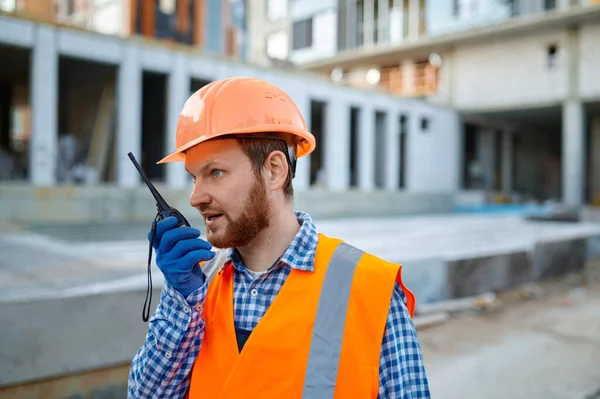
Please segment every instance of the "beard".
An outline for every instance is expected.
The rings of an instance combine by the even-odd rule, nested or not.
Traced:
[[[229,214],[223,213],[223,217],[226,222],[225,227],[215,231],[207,228],[206,232],[208,241],[215,247],[221,249],[242,247],[248,245],[255,237],[269,226],[269,209],[267,200],[266,187],[263,180],[258,176],[254,182],[245,201],[241,214],[234,219]]]

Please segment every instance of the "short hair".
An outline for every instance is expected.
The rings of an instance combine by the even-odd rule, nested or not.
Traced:
[[[274,151],[281,151],[287,159],[288,148],[287,144],[284,140],[256,138],[257,139],[237,139],[237,140],[245,154],[249,157],[256,175],[261,176],[266,158]],[[283,190],[286,198],[291,199],[294,193],[292,184],[293,174],[292,167],[288,161],[288,174],[283,186]]]

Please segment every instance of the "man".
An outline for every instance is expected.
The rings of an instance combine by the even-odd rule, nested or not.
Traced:
[[[194,182],[189,204],[198,210],[205,219],[207,240],[199,239],[200,231],[190,227],[177,227],[174,218],[166,218],[158,223],[152,245],[156,250],[156,263],[166,279],[160,302],[150,321],[146,342],[133,359],[129,382],[129,398],[334,398],[421,398],[430,396],[419,344],[412,321],[415,303],[413,294],[401,284],[401,267],[363,252],[341,241],[318,233],[308,214],[294,211],[292,182],[297,158],[308,154],[315,149],[315,141],[293,100],[276,87],[258,79],[230,78],[211,83],[192,95],[185,103],[177,125],[177,150],[159,162],[183,161]],[[224,249],[215,256],[211,246]]]

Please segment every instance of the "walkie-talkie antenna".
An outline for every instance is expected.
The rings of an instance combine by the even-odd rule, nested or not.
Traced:
[[[136,160],[133,154],[129,151],[128,155],[134,165],[148,187],[151,193],[156,200],[157,210],[161,211],[165,211],[170,209],[170,207],[159,193],[155,187],[151,182]]]

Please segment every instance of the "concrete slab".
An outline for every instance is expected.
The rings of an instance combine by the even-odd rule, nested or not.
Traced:
[[[80,225],[76,228],[52,228],[50,224],[34,226],[36,231],[0,231],[0,307],[0,358],[7,359],[0,366],[0,386],[128,361],[143,342],[147,325],[140,320],[146,289],[147,240],[148,223],[110,225]],[[316,220],[317,228],[326,234],[342,238],[366,251],[390,261],[404,264],[404,281],[416,295],[419,304],[509,287],[540,278],[580,269],[586,259],[598,256],[600,225],[585,223],[574,224],[529,222],[514,215],[462,215]],[[162,276],[153,264],[154,307],[158,302]]]
[[[577,239],[568,239],[549,241],[537,242],[533,254],[533,271],[535,279],[543,279],[557,276],[581,270],[585,263],[587,255],[587,238],[579,238]]]
[[[131,361],[146,336],[147,324],[141,321],[141,311],[145,296],[145,289],[128,292],[108,292],[42,300],[36,300],[2,303],[0,313],[0,359],[0,386],[89,369],[101,368]],[[160,290],[156,289],[153,294],[153,312],[158,302]]]
[[[458,260],[451,261],[447,263],[447,273],[448,277],[447,284],[450,298],[457,298],[475,295],[490,291],[500,290],[526,283],[533,280],[530,256],[528,252],[522,251],[518,252]]]

